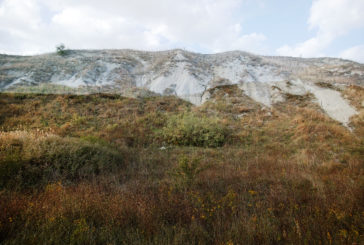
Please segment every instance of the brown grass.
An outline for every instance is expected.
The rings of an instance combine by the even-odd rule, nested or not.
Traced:
[[[228,108],[209,104],[199,108],[193,108],[187,103],[172,97],[143,99],[128,99],[116,96],[104,95],[82,96],[1,94],[0,99],[0,126],[2,130],[0,137],[0,168],[12,184],[2,186],[0,190],[0,243],[8,244],[360,244],[364,239],[364,192],[364,161],[363,140],[355,132],[364,132],[361,117],[355,117],[355,130],[351,132],[325,115],[307,98],[290,98],[291,102],[277,105],[269,111],[253,106],[240,118],[233,115],[245,104],[236,94],[234,100],[216,94],[216,101],[223,100],[233,102]],[[195,117],[213,117],[230,130],[222,147],[213,148],[186,146],[166,143],[161,135],[171,117],[183,114],[187,111]],[[64,167],[74,159],[82,159],[83,154],[75,149],[98,149],[92,163],[87,161],[85,166],[114,155],[120,155],[123,163],[112,169],[109,164],[99,164],[99,171],[89,173],[80,178],[72,178],[68,175],[54,175],[55,162]],[[35,164],[51,171],[40,172],[43,181],[33,185],[22,184],[22,188],[14,188],[27,176],[38,173],[36,168],[26,168]],[[62,153],[70,159],[62,163],[57,156]],[[42,142],[55,146],[47,151]],[[228,93],[230,88],[223,88],[224,92]],[[11,172],[3,166],[10,166]]]

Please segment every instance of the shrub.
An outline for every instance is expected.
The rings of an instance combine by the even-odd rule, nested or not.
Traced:
[[[200,116],[195,115],[191,113],[183,113],[185,114],[175,115],[170,117],[167,122],[167,126],[163,128],[161,133],[163,138],[166,143],[175,145],[186,146],[214,147],[221,147],[225,143],[228,133],[228,129],[216,118]]]
[[[57,46],[56,49],[57,54],[63,56],[66,54],[65,45],[63,44],[61,44]]]
[[[173,174],[175,178],[177,186],[178,187],[189,187],[195,180],[197,176],[200,172],[204,170],[201,166],[200,161],[200,159],[196,158],[191,159],[184,155],[180,159],[179,157],[178,166]]]
[[[121,153],[103,145],[73,138],[63,138],[53,135],[47,135],[39,136],[23,132],[0,133],[0,188],[25,188],[47,183],[48,181],[65,180],[72,181],[91,177],[100,174],[105,174],[114,172],[123,162],[123,158]]]
[[[61,138],[57,136],[52,136],[46,138],[40,142],[37,151],[39,151],[39,156],[33,159],[33,161],[48,165],[47,171],[52,173],[49,174],[72,180],[83,178],[101,173],[113,172],[122,162],[122,158],[119,152],[113,150],[99,144],[79,140],[70,138]]]

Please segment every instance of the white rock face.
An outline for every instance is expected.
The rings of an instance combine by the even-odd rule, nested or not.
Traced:
[[[270,107],[272,102],[271,99],[272,98],[271,93],[271,84],[267,83],[259,82],[245,82],[247,83],[243,83],[240,87],[244,92],[245,94],[254,100],[266,106]]]
[[[160,76],[153,80],[147,87],[151,91],[162,94],[166,93],[166,90],[169,89],[176,95],[180,97],[184,97],[197,94],[202,95],[205,89],[205,87],[201,81],[192,76],[186,67],[187,64],[184,62],[177,63],[177,67],[171,69],[171,73],[165,76]]]
[[[331,89],[323,88],[316,86],[312,84],[305,84],[306,89],[317,97],[317,102],[326,113],[332,118],[342,123],[344,125],[347,127],[351,117],[357,114],[357,111],[343,98],[339,92]]]
[[[71,77],[72,78],[61,80],[57,79],[57,77],[52,77],[51,81],[55,84],[59,85],[68,86],[66,87],[76,88],[81,86],[85,86],[86,84],[81,77],[78,77],[75,75]]]
[[[353,107],[344,99],[338,91],[316,86],[315,82],[321,81],[335,82],[340,88],[352,83],[364,87],[364,65],[346,60],[328,58],[314,59],[305,59],[286,57],[270,57],[260,56],[238,51],[207,55],[178,50],[155,52],[148,52],[129,50],[112,50],[86,51],[71,51],[64,57],[53,54],[48,54],[30,57],[0,55],[0,90],[5,91],[13,89],[19,86],[31,86],[41,83],[50,83],[68,87],[85,89],[97,87],[100,92],[106,91],[124,94],[125,91],[132,91],[134,87],[147,90],[163,95],[175,95],[194,104],[199,105],[209,100],[210,96],[207,90],[221,85],[237,84],[247,96],[266,107],[270,107],[279,102],[284,102],[285,94],[304,95],[311,92],[315,97],[317,102],[329,116],[345,125],[349,123],[350,117],[357,113]]]

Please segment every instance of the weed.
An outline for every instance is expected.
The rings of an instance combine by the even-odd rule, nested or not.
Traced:
[[[363,196],[364,180],[363,143],[364,127],[362,111],[352,119],[353,132],[351,132],[321,112],[308,96],[287,96],[288,103],[276,103],[271,110],[263,109],[230,85],[211,92],[212,100],[201,107],[195,107],[172,96],[134,99],[102,94],[78,95],[0,94],[0,244],[7,244],[321,244],[360,244],[363,240]],[[352,104],[359,108],[364,97],[361,89],[352,86],[343,92],[354,97]],[[165,143],[171,144],[167,149],[161,147]]]
[[[214,147],[218,147],[222,146],[225,142],[228,135],[228,130],[217,118],[199,117],[191,113],[185,113],[181,115],[171,116],[167,122],[167,126],[162,129],[161,133],[164,140],[169,144],[189,146]]]

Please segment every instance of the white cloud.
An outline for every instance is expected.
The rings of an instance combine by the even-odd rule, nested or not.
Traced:
[[[168,49],[173,48],[201,49],[208,52],[237,49],[255,52],[262,52],[265,38],[264,34],[258,33],[245,34],[241,27],[237,11],[244,0],[186,0],[182,1],[168,0],[102,0],[4,0],[0,5],[0,52],[13,53],[36,53],[54,50],[55,45],[63,41],[69,48],[128,48],[152,50]]]
[[[314,37],[302,43],[300,43],[292,47],[288,45],[285,45],[276,50],[279,55],[281,55],[307,57],[323,56],[322,50],[323,50],[331,43],[332,39],[329,37],[321,35],[316,36],[318,37]]]
[[[315,0],[311,7],[309,21],[308,19],[309,28],[317,30],[316,36],[304,42],[291,46],[285,45],[276,50],[279,55],[299,56],[310,57],[323,56],[326,48],[337,38],[348,33],[348,32],[358,28],[364,27],[364,1],[360,0]]]
[[[358,45],[345,50],[341,52],[339,56],[345,59],[348,59],[363,63],[364,63],[364,45]]]
[[[266,48],[265,48],[263,44],[266,39],[267,39],[265,35],[260,33],[253,33],[241,36],[238,36],[238,33],[232,33],[232,36],[224,37],[222,37],[216,40],[212,48],[211,49],[215,52],[220,52],[232,50],[238,50],[242,48],[243,47],[249,47],[251,52],[264,53],[268,52]]]
[[[310,14],[309,21],[310,28],[318,28],[320,33],[324,33],[333,37],[333,38],[342,35],[346,33],[350,30],[355,28],[364,27],[364,1],[360,0],[315,0],[312,5]]]

